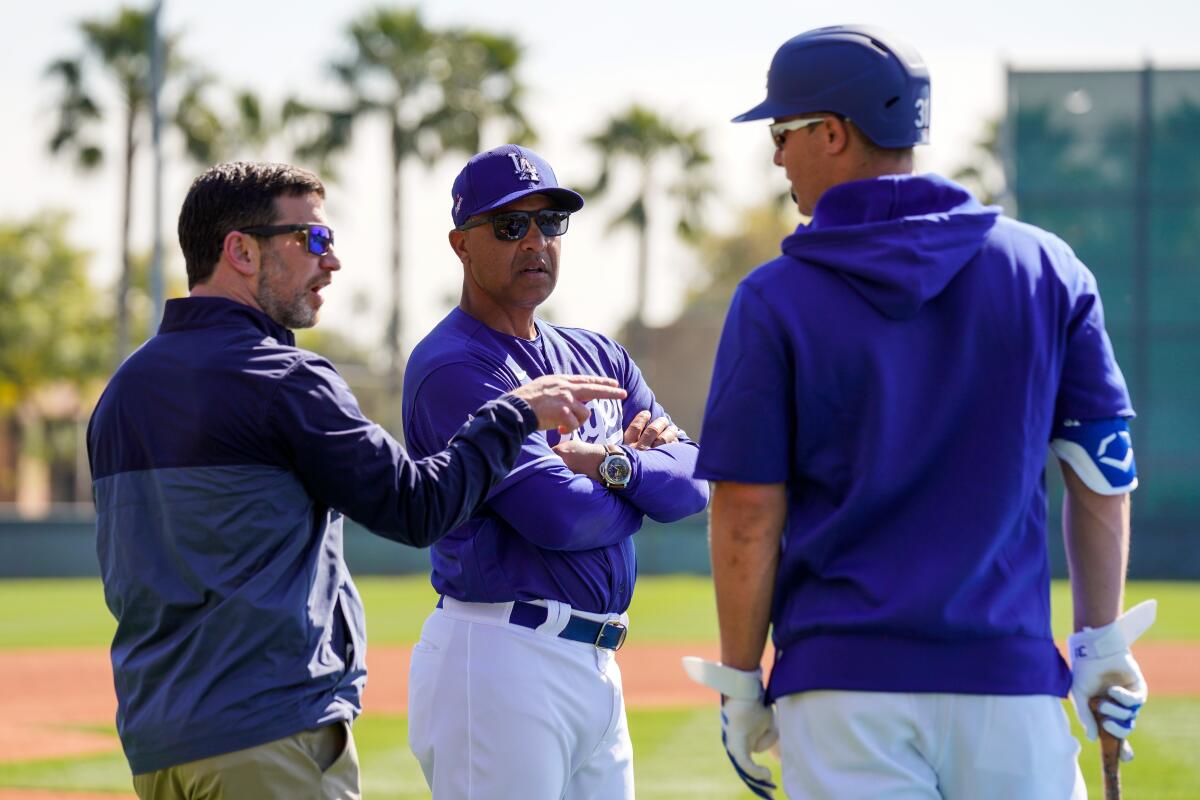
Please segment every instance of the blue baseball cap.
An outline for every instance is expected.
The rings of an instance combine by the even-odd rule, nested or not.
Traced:
[[[455,227],[460,227],[471,217],[500,207],[531,194],[543,194],[549,196],[559,209],[572,212],[577,211],[585,204],[582,196],[572,190],[559,186],[554,172],[549,163],[529,149],[513,144],[507,144],[473,156],[458,174],[452,186],[452,217]]]
[[[778,49],[768,71],[766,100],[731,121],[741,122],[821,112],[834,112],[850,119],[869,138],[880,147],[908,147],[929,142],[930,76],[921,56],[912,46],[891,34],[870,26],[842,25],[810,30],[789,40]]]

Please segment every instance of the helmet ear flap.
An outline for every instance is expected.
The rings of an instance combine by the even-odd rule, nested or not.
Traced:
[[[918,52],[907,43],[876,28],[864,26],[835,26],[812,30],[787,40],[777,51],[768,70],[767,97],[762,103],[732,120],[737,122],[829,111],[850,119],[869,140],[883,148],[901,148],[929,142],[930,82],[928,71]]]

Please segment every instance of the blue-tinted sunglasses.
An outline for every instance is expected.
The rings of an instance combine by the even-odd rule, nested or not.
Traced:
[[[306,234],[306,248],[309,253],[316,256],[323,256],[329,254],[334,242],[334,237],[332,229],[326,225],[306,224],[288,224],[280,225],[260,226],[240,229],[240,232],[257,236],[270,237],[290,233],[297,233],[302,232]]]

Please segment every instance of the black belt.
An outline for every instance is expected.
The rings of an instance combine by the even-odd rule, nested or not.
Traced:
[[[627,627],[616,619],[600,622],[572,615],[567,624],[557,635],[561,638],[589,644],[602,649],[619,650],[624,643],[627,633]],[[514,601],[508,622],[531,629],[539,628],[548,618],[548,608],[536,604],[520,601]],[[444,607],[440,597],[436,607]]]

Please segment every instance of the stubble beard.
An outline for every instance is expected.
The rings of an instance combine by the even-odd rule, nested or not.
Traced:
[[[318,318],[318,309],[313,308],[308,301],[309,288],[305,285],[299,288],[289,295],[284,293],[282,287],[287,269],[278,256],[268,250],[264,250],[262,262],[262,277],[257,288],[256,299],[260,308],[273,320],[284,327],[294,330],[314,327]]]

